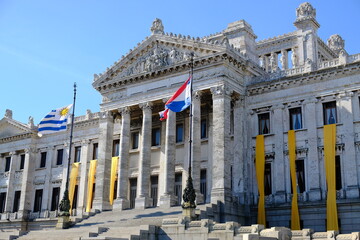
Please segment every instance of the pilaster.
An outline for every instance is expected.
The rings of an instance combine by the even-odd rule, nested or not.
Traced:
[[[352,92],[347,92],[340,95],[340,113],[341,119],[340,119],[343,124],[343,129],[342,131],[344,147],[345,147],[341,161],[344,169],[342,172],[345,173],[343,177],[345,185],[346,195],[347,198],[359,198],[359,187],[357,178],[355,148],[354,140],[355,138],[354,133],[355,131],[353,123],[354,119],[354,116],[352,112]]]
[[[52,192],[50,188],[51,188],[51,177],[52,179],[51,172],[52,166],[54,154],[53,154],[55,150],[54,146],[50,146],[52,147],[47,147],[46,151],[47,153],[45,167],[45,181],[43,190],[42,209],[43,210],[49,210],[51,205],[51,196]]]
[[[113,134],[114,124],[112,112],[102,112],[100,117],[99,126],[99,142],[98,159],[96,171],[96,184],[95,195],[93,203],[93,209],[98,209],[102,211],[111,209],[109,201],[110,175],[112,154]]]
[[[121,123],[120,145],[119,154],[118,178],[117,193],[118,198],[114,201],[113,208],[122,210],[130,207],[130,204],[128,196],[128,181],[129,183],[128,176],[129,160],[130,138],[130,115],[131,113],[129,107],[125,107],[119,110],[122,116]]]
[[[139,160],[139,165],[137,184],[137,197],[135,200],[135,208],[139,209],[143,209],[150,206],[151,204],[149,196],[150,169],[151,155],[151,141],[152,119],[152,103],[150,102],[139,104],[139,105],[143,112],[143,119],[141,133],[140,155]]]
[[[273,189],[274,191],[275,203],[283,203],[286,201],[285,174],[287,174],[285,171],[285,160],[283,152],[284,152],[284,138],[283,113],[284,105],[280,104],[272,108],[273,116],[273,124],[272,124],[274,136],[275,148],[275,157],[274,161],[272,165],[274,177],[273,180],[274,185]]]
[[[25,149],[25,161],[22,179],[22,182],[21,191],[19,209],[18,214],[18,218],[23,219],[27,219],[32,207],[31,204],[31,199],[33,192],[33,180],[34,176],[35,158],[35,148],[33,147],[29,147],[31,148]]]
[[[224,84],[211,88],[213,99],[213,126],[212,153],[213,151],[212,179],[211,202],[216,203],[219,201],[223,203],[230,202],[231,200],[231,193],[230,164],[231,166],[230,157],[230,124],[231,92],[227,86]]]
[[[9,213],[12,212],[13,201],[14,197],[14,181],[15,177],[16,163],[18,160],[18,154],[15,152],[10,152],[10,155],[11,159],[9,173],[7,190],[5,206],[5,213]]]
[[[83,212],[84,210],[85,212],[86,204],[87,190],[88,172],[87,170],[89,161],[91,160],[90,158],[91,154],[90,147],[91,141],[89,140],[83,140],[81,143],[81,148],[80,169],[80,180],[78,188],[78,197],[77,212],[78,214]]]
[[[159,189],[161,189],[160,196],[160,207],[167,208],[172,206],[176,204],[176,199],[174,195],[175,168],[175,158],[176,144],[175,140],[176,130],[176,113],[171,111],[168,112],[168,117],[166,121],[165,147],[164,153],[164,157],[161,161],[160,168],[161,169],[160,174]]]
[[[318,149],[318,145],[317,138],[318,140],[317,127],[317,116],[316,105],[317,99],[311,99],[304,101],[305,106],[304,116],[305,127],[307,128],[308,150],[308,157],[307,162],[308,162],[306,171],[308,172],[308,185],[307,189],[309,194],[309,201],[316,201],[321,200],[320,176],[319,163]]]

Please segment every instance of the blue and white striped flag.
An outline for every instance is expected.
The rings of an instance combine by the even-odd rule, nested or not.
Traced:
[[[44,134],[48,134],[55,133],[61,131],[65,131],[67,127],[67,121],[72,104],[69,105],[55,110],[53,110],[42,119],[38,126],[38,134],[40,137]]]

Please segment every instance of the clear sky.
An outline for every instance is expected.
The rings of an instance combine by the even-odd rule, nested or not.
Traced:
[[[259,40],[294,31],[295,10],[304,1],[292,0],[216,0],[149,1],[141,0],[124,1],[118,0],[0,0],[0,120],[7,109],[13,110],[13,118],[26,124],[29,116],[33,116],[36,124],[51,110],[72,103],[73,83],[77,82],[78,88],[76,116],[84,115],[87,109],[97,113],[101,99],[100,94],[92,88],[93,74],[102,72],[146,37],[150,35],[150,26],[155,18],[161,18],[166,32],[201,37],[226,29],[228,23],[243,19],[250,23]],[[345,40],[345,47],[349,54],[360,53],[360,0],[354,0],[319,0],[310,2],[317,9],[317,21],[321,24],[318,34],[325,42],[331,34],[340,34]]]

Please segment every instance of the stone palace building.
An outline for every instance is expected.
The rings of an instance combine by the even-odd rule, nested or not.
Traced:
[[[290,226],[292,192],[289,161],[288,130],[296,130],[296,169],[298,200],[301,227],[326,232],[326,202],[327,190],[324,163],[323,125],[336,124],[336,198],[340,232],[359,231],[360,217],[360,54],[349,55],[345,49],[345,41],[337,34],[330,36],[326,41],[318,37],[319,24],[316,19],[316,10],[308,3],[303,3],[296,10],[295,31],[259,41],[250,24],[243,20],[231,23],[223,31],[203,37],[194,37],[165,32],[161,20],[157,19],[152,24],[151,35],[100,74],[95,74],[92,84],[102,97],[100,112],[94,113],[88,110],[86,115],[74,117],[74,134],[71,164],[79,162],[72,206],[74,215],[83,215],[89,202],[92,210],[105,210],[154,207],[165,208],[181,204],[183,191],[188,174],[188,160],[189,110],[178,113],[171,112],[167,121],[160,122],[158,112],[164,110],[164,103],[188,78],[191,55],[194,55],[193,89],[193,148],[192,177],[197,196],[196,202],[216,208],[216,220],[220,222],[235,220],[243,224],[256,224],[258,197],[255,163],[255,142],[257,135],[264,135],[265,159],[264,182],[266,219],[267,226]],[[39,137],[31,116],[27,124],[14,120],[10,109],[0,121],[0,224],[10,221],[19,223],[43,218],[56,217],[59,202],[64,193],[69,147],[69,130]],[[91,160],[97,160],[94,184],[88,184]],[[113,159],[117,159],[115,184],[110,177]]]

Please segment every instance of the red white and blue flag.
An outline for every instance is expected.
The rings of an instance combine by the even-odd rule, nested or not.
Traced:
[[[180,112],[184,110],[191,105],[191,83],[192,79],[191,75],[188,79],[175,93],[165,104],[165,110],[160,112],[159,111],[160,119],[161,121],[167,119],[168,115],[168,111],[170,110],[174,112]]]

